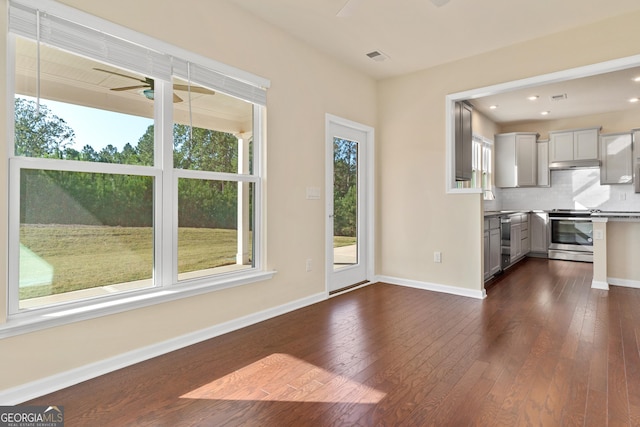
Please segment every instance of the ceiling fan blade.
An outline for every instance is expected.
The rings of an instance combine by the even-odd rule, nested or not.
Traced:
[[[173,102],[176,103],[183,102],[183,99],[178,96],[177,94],[173,93]]]
[[[353,15],[354,12],[358,7],[362,0],[347,0],[343,7],[337,12],[336,16],[341,18],[345,17],[349,17]]]
[[[190,91],[194,93],[196,93],[213,95],[216,93],[213,91],[202,87],[194,86],[189,87],[188,85],[182,85],[178,84],[173,86],[175,90],[186,91],[186,92]]]
[[[140,79],[136,77],[131,76],[103,69],[97,68],[93,68],[94,70],[104,72],[110,74],[116,75],[122,77],[131,79],[144,83],[148,83],[146,80]]]
[[[116,91],[123,91],[136,89],[147,88],[151,86],[147,85],[135,85],[137,86],[120,87],[116,88],[112,88],[109,90]]]

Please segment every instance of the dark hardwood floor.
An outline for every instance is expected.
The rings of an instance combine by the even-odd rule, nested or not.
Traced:
[[[492,283],[485,301],[377,283],[311,306],[95,379],[29,402],[38,405],[64,405],[67,426],[458,426],[640,426],[640,290],[614,287],[609,291],[591,289],[592,264],[528,259]]]

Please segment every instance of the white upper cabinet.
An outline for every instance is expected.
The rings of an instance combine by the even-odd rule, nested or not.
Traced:
[[[633,176],[633,171],[632,166],[633,162],[632,153],[632,134],[628,132],[626,133],[604,134],[600,137],[601,152],[602,160],[600,179],[600,184],[627,184],[632,182]]]
[[[495,136],[494,147],[495,145],[495,158],[496,172],[495,181],[497,187],[515,187],[536,186],[537,182],[538,160],[537,133],[515,133],[499,134]]]
[[[594,128],[574,130],[550,132],[549,159],[549,163],[559,162],[581,160],[595,160],[599,159],[599,133],[600,127]]]
[[[599,142],[599,128],[594,129],[589,129],[577,131],[574,132],[574,160],[584,160],[599,159],[598,140]]]
[[[562,132],[560,133],[555,133],[550,135],[549,158],[550,162],[564,161],[573,160],[574,152],[573,144],[574,144],[574,132]]]
[[[542,187],[549,187],[550,185],[549,155],[549,140],[538,140],[537,147],[537,154],[538,158],[537,163],[538,168],[537,175],[537,186]]]

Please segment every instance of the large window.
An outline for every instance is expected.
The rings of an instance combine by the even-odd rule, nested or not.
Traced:
[[[11,3],[9,64],[13,64],[14,110],[13,143],[9,148],[10,168],[10,225],[9,296],[10,315],[16,316],[77,306],[87,306],[96,301],[121,301],[133,295],[152,296],[160,291],[228,286],[261,271],[260,231],[261,169],[260,164],[261,118],[264,101],[264,89],[224,75],[196,62],[153,50],[16,3]]]

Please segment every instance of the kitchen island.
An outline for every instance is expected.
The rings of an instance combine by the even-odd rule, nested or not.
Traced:
[[[592,216],[594,245],[592,288],[609,290],[609,284],[613,285],[640,288],[640,263],[637,256],[640,251],[640,212],[594,212]]]

